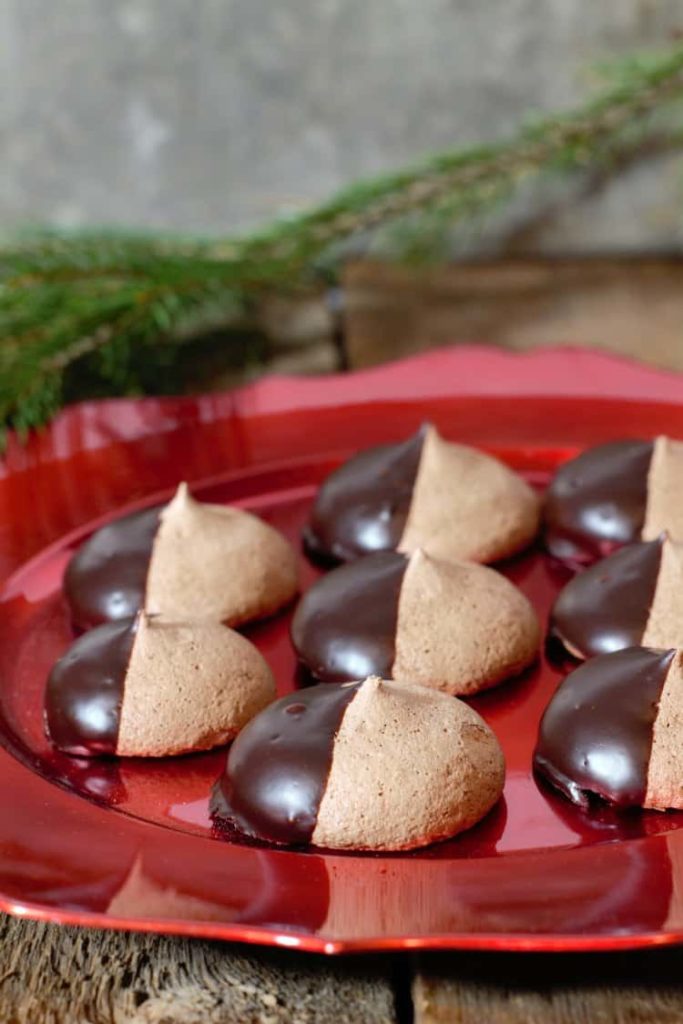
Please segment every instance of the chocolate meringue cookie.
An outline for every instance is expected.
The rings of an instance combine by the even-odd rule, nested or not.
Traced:
[[[550,632],[574,657],[585,658],[631,646],[666,648],[683,646],[683,544],[673,542],[664,533],[659,539],[628,545],[578,574],[562,590],[551,611]]]
[[[544,521],[545,544],[549,552],[558,559],[579,565],[588,564],[626,544],[641,540],[654,540],[665,530],[675,539],[683,540],[683,442],[660,436],[655,441],[627,440],[610,442],[587,450],[577,457],[560,466],[547,491]]]
[[[108,755],[156,757],[207,749],[229,742],[252,717],[276,697],[272,673],[255,647],[243,637],[217,622],[180,623],[142,613],[137,618],[101,625],[79,637],[52,668],[45,693],[45,725],[52,742],[66,753],[82,756]]]
[[[594,796],[622,808],[683,809],[683,657],[680,651],[634,647],[593,658],[566,677],[551,700],[541,722],[534,761],[536,771],[575,803],[587,807]]]
[[[225,772],[214,788],[211,806],[214,821],[253,838],[284,845],[312,844],[331,849],[376,850],[410,849],[455,835],[481,820],[501,797],[504,780],[504,757],[494,734],[474,710],[459,700],[417,686],[372,677],[362,682],[314,686],[276,701],[249,724],[231,747]]]
[[[118,519],[97,531],[74,555],[65,572],[64,589],[75,626],[81,629],[133,616],[139,609],[180,619],[211,619],[233,626],[272,614],[292,599],[298,588],[296,556],[291,546],[278,532],[257,517],[241,509],[197,502],[191,497],[186,484],[181,484],[173,500],[161,509],[153,508]]]
[[[419,549],[409,557],[395,552],[377,553],[335,569],[319,580],[301,599],[292,621],[292,640],[300,661],[315,679],[338,682],[374,675],[417,683],[455,695],[469,695],[496,684],[526,668],[537,656],[541,633],[537,617],[527,598],[506,578],[490,568],[472,563],[432,558]]]
[[[421,546],[435,556],[489,562],[509,556],[530,544],[538,529],[539,503],[535,493],[522,479],[500,461],[473,448],[445,441],[433,426],[427,425],[407,441],[375,447],[358,454],[330,475],[319,490],[303,540],[311,555],[334,561],[348,561],[377,551],[398,550],[409,554]]]

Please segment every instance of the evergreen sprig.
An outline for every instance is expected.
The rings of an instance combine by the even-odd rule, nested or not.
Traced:
[[[195,324],[244,322],[267,294],[313,288],[335,273],[348,238],[364,236],[388,224],[410,223],[412,237],[422,224],[453,224],[498,206],[526,180],[544,176],[597,170],[606,175],[623,167],[625,155],[646,153],[648,138],[681,145],[680,103],[683,98],[683,44],[678,44],[663,54],[625,59],[611,70],[611,85],[577,111],[530,121],[504,142],[433,154],[410,168],[358,182],[310,211],[279,219],[250,234],[226,239],[198,240],[114,232],[34,233],[0,246],[0,422],[23,431],[46,422],[69,395],[68,376],[74,364],[84,369],[90,394],[127,394],[158,390]]]

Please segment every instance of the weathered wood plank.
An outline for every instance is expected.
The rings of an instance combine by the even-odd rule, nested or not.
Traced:
[[[661,949],[637,953],[552,956],[540,954],[456,954],[422,959],[413,985],[414,1024],[679,1024],[683,1019],[683,949]]]
[[[671,258],[644,259],[519,259],[487,263],[459,264],[423,271],[365,262],[351,264],[345,273],[347,355],[351,369],[368,366],[440,345],[455,342],[486,342],[521,351],[543,345],[586,345],[642,359],[660,367],[683,370],[683,260]]]
[[[0,1021],[4,1024],[282,1024],[395,1024],[394,998],[386,959],[329,959],[276,950],[243,949],[220,943],[161,936],[60,927],[0,916]]]

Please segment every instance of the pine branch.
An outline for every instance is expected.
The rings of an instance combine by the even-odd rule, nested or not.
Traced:
[[[108,232],[31,234],[0,247],[0,421],[24,431],[45,422],[63,402],[66,376],[74,364],[85,365],[104,392],[135,393],[149,388],[149,376],[142,368],[172,364],[188,325],[208,317],[228,323],[243,317],[269,292],[310,288],[319,283],[321,270],[333,275],[347,239],[367,235],[388,224],[409,223],[413,238],[422,225],[456,224],[497,207],[529,179],[588,171],[606,176],[622,167],[629,154],[643,153],[648,137],[680,144],[681,124],[678,107],[683,99],[683,44],[661,55],[627,59],[611,69],[611,86],[576,112],[536,120],[502,143],[434,154],[408,169],[357,183],[310,211],[278,220],[250,235],[220,240],[183,239]]]

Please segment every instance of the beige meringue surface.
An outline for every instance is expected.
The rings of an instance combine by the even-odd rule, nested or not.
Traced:
[[[662,648],[683,647],[683,543],[677,543],[667,537],[662,545],[660,565],[653,597],[645,629],[640,644],[645,647]]]
[[[174,498],[162,511],[159,528],[154,541],[146,585],[145,610],[152,614],[160,614],[179,619],[198,619],[215,620],[233,626],[272,614],[292,599],[298,590],[297,560],[293,548],[280,533],[254,515],[241,509],[198,502],[192,498],[186,484],[181,484]]]
[[[478,564],[434,558],[418,549],[410,558],[400,589],[394,659],[392,675],[395,680],[406,680],[457,695],[473,694],[518,673],[534,661],[538,653],[541,639],[541,626],[531,603],[509,580],[493,569]]]
[[[643,540],[655,540],[665,529],[673,539],[683,541],[683,441],[676,440],[660,435],[655,441],[648,475],[645,519],[641,534]]]
[[[653,729],[653,737],[648,768],[646,797],[643,806],[647,808],[683,810],[683,652],[679,650],[675,654],[665,680]]]
[[[410,849],[446,838],[475,825],[494,805],[502,793],[505,771],[503,753],[493,732],[473,709],[457,699],[404,682],[386,681],[373,676],[364,682],[347,708],[335,739],[330,770],[312,838],[314,845],[338,849],[397,850]]]
[[[275,698],[275,685],[271,672],[261,654],[248,640],[222,624],[213,622],[177,622],[161,616],[153,618],[141,612],[124,683],[116,754],[124,756],[165,756],[212,748],[231,740],[249,720]]]
[[[422,546],[432,555],[447,558],[461,558],[479,562],[491,562],[508,556],[529,544],[539,529],[540,501],[533,489],[518,475],[498,460],[476,449],[444,440],[431,424],[427,429],[407,519],[398,547],[399,551],[409,553]]]

